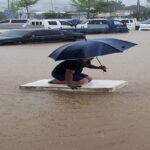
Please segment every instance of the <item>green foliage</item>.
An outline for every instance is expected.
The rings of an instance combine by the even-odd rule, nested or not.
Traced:
[[[111,2],[107,2],[106,0],[71,0],[71,2],[72,6],[73,6],[75,7],[77,11],[83,12],[87,12],[87,18],[91,17],[90,16],[90,14],[94,14],[93,15],[99,12],[102,12],[103,9],[102,8],[106,7],[111,5]]]
[[[37,0],[16,0],[15,2],[16,6],[21,7],[27,7],[35,4],[39,1]]]
[[[48,19],[54,19],[58,18],[56,19],[60,18],[61,20],[61,18],[65,19],[66,17],[66,19],[71,18],[71,15],[67,13],[60,13],[48,12],[50,13],[45,13],[43,14],[43,18]]]
[[[3,12],[0,12],[0,20],[6,19],[6,18],[3,14]]]
[[[141,21],[146,19],[150,18],[150,10],[147,8],[142,8],[141,7],[140,12],[134,11],[132,15],[130,16],[136,18]]]
[[[29,12],[29,8],[28,7],[37,3],[39,0],[16,0],[14,3],[15,7],[19,8],[22,7],[26,8],[27,14],[29,19],[30,17]]]
[[[112,1],[110,6],[109,7],[109,11],[112,11],[121,10],[125,8],[125,6],[122,2],[122,1],[119,0],[118,2],[114,1]]]

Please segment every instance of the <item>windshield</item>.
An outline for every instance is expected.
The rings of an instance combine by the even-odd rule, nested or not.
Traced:
[[[121,20],[122,23],[129,23],[129,20]]]
[[[12,31],[7,31],[0,34],[0,36],[11,37],[20,37],[25,35],[30,31],[20,30],[10,30]]]
[[[83,24],[84,24],[88,22],[88,20],[85,20],[80,23]]]

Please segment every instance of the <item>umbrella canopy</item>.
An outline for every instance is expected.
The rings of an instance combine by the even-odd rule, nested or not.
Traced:
[[[58,48],[48,56],[56,61],[60,60],[64,60],[79,59],[82,58],[94,57],[99,56],[106,55],[114,53],[119,53],[124,51],[136,45],[138,45],[137,44],[126,41],[121,40],[117,39],[111,39],[109,38],[105,39],[101,39],[83,40],[75,42],[62,46]]]

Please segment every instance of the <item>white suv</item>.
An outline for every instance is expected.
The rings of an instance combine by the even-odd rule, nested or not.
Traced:
[[[63,29],[68,28],[72,28],[74,27],[70,25],[72,24],[68,22],[63,20],[53,19],[55,20],[51,19],[44,19],[42,20],[30,20],[22,27],[27,28],[38,28],[53,29]]]

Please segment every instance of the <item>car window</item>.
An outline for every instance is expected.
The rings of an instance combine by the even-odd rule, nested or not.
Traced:
[[[101,20],[102,24],[108,24],[108,21],[106,20]]]
[[[36,24],[33,20],[31,23],[31,25],[35,25]]]
[[[88,20],[85,20],[80,23],[83,24],[84,24],[88,22]]]
[[[26,20],[11,20],[11,23],[26,23],[28,21]]]
[[[133,20],[130,20],[131,23],[133,23]]]
[[[114,24],[116,25],[123,26],[124,24],[120,21],[118,21],[114,20]]]
[[[57,22],[55,21],[48,21],[48,24],[51,25],[57,25]]]
[[[89,20],[88,24],[97,24],[99,23],[95,20]]]
[[[4,21],[0,21],[0,25],[2,23],[9,23],[11,21],[9,20],[2,20]]]
[[[129,23],[129,20],[121,20],[121,22],[127,24],[125,23]]]
[[[107,24],[107,21],[105,20],[89,20],[89,23],[87,24]]]
[[[61,25],[65,25],[70,26],[72,25],[68,22],[64,21],[60,21]]]

